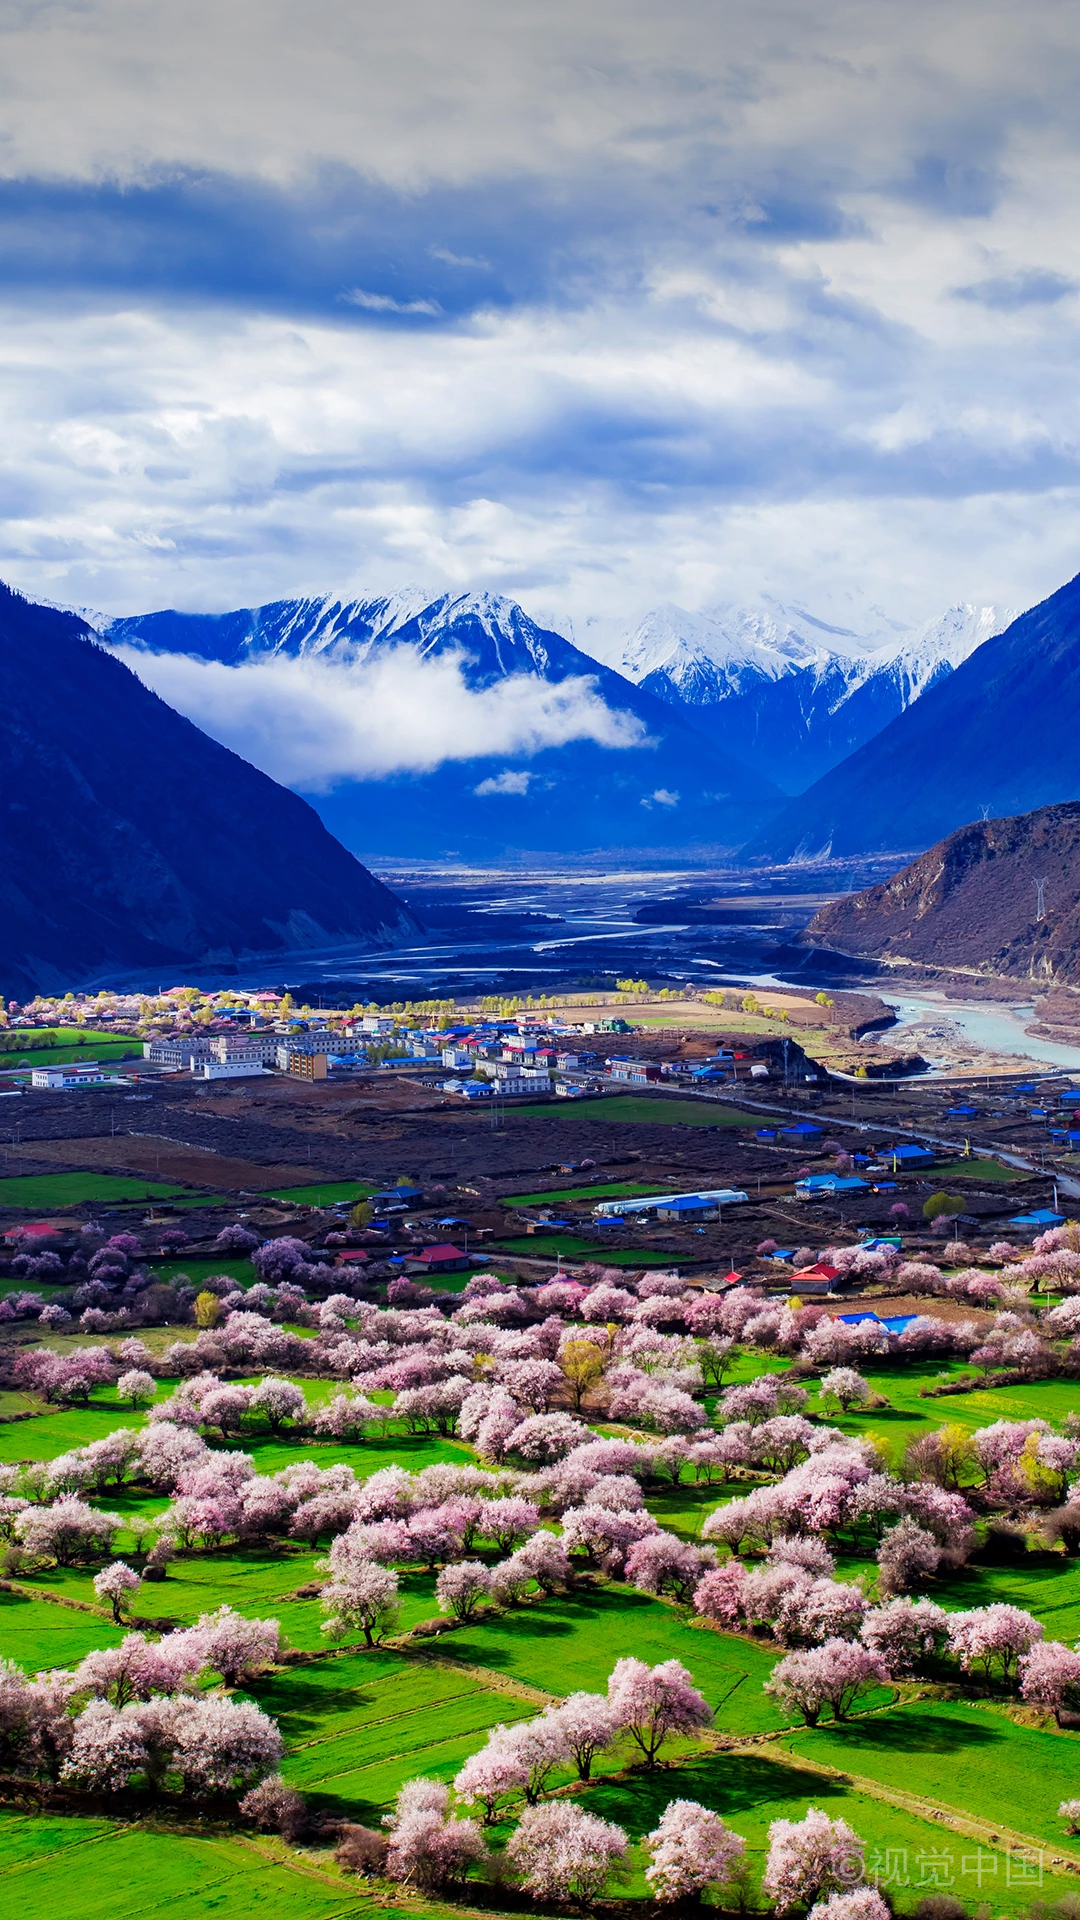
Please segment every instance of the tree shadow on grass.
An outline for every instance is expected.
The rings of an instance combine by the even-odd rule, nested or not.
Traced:
[[[856,1754],[859,1749],[917,1754],[921,1752],[948,1753],[1007,1742],[1009,1735],[1008,1725],[997,1726],[991,1716],[952,1718],[905,1710],[901,1714],[882,1716],[856,1722],[830,1723],[819,1730],[831,1740],[841,1741]],[[813,1732],[808,1732],[805,1749],[809,1754],[813,1749]]]
[[[671,1798],[677,1797],[699,1801],[727,1818],[756,1807],[812,1797],[815,1805],[846,1797],[845,1785],[817,1776],[811,1781],[806,1772],[751,1755],[706,1754],[679,1766],[677,1774],[663,1767],[651,1772],[641,1769],[614,1779],[600,1779],[587,1796],[587,1809],[624,1827],[636,1837],[654,1828]]]

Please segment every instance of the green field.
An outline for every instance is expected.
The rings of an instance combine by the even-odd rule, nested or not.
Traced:
[[[807,1758],[902,1791],[923,1796],[962,1813],[967,1810],[1001,1825],[1029,1834],[1055,1847],[1063,1832],[1056,1812],[1060,1801],[1075,1796],[1080,1775],[1080,1738],[1016,1724],[990,1702],[984,1705],[924,1701],[844,1726],[827,1725],[784,1739],[784,1747]]]
[[[996,1160],[972,1157],[963,1158],[933,1167],[932,1172],[934,1180],[962,1177],[985,1182],[1009,1182],[1031,1178],[1024,1171],[1007,1166]]]
[[[272,1848],[221,1835],[199,1835],[84,1818],[28,1814],[5,1809],[0,1814],[0,1889],[7,1883],[12,1907],[26,1920],[52,1920],[60,1912],[69,1920],[113,1920],[117,1913],[175,1920],[205,1920],[205,1915],[220,1912],[233,1920],[262,1920],[267,1911],[298,1920],[332,1920],[371,1912],[371,1899],[361,1891],[363,1883],[345,1881],[330,1868],[320,1872],[303,1863],[283,1861]]]
[[[354,1203],[365,1199],[380,1189],[372,1185],[354,1181],[326,1181],[298,1187],[276,1190],[266,1197],[301,1205],[328,1206],[343,1202]]]
[[[255,1272],[247,1258],[232,1257],[185,1259],[182,1254],[176,1257],[154,1262],[152,1270],[155,1277],[164,1280],[172,1280],[180,1273],[184,1273],[193,1284],[201,1283],[211,1276],[228,1275],[234,1279],[243,1287],[250,1287],[255,1281]]]
[[[106,1204],[173,1199],[190,1191],[180,1185],[149,1180],[139,1174],[125,1175],[89,1172],[71,1172],[41,1175],[7,1176],[0,1178],[0,1208],[39,1209],[45,1210],[83,1204]]]
[[[0,1070],[7,1070],[25,1061],[34,1066],[60,1065],[83,1060],[116,1060],[126,1058],[142,1058],[142,1043],[133,1037],[76,1028],[67,1029],[17,1030],[7,1033],[0,1029]]]
[[[622,1182],[541,1193],[504,1197],[499,1204],[509,1208],[527,1207],[587,1200],[599,1200],[615,1197],[629,1198],[647,1196],[657,1190],[655,1186]]]
[[[639,1095],[613,1095],[567,1103],[574,1117],[607,1123],[633,1124],[711,1126],[754,1128],[759,1125],[758,1119],[722,1106],[674,1097]],[[538,1104],[511,1108],[509,1112],[531,1117],[561,1118],[562,1105]]]

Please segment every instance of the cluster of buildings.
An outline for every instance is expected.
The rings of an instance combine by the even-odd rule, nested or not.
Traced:
[[[204,1081],[246,1078],[276,1071],[304,1080],[325,1080],[331,1068],[350,1068],[365,1064],[363,1050],[343,1050],[339,1036],[325,1029],[281,1035],[273,1031],[264,1033],[172,1036],[143,1042],[144,1059],[163,1070],[191,1072],[192,1077]]]

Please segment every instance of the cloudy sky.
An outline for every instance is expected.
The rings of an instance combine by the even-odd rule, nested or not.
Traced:
[[[694,608],[771,593],[835,609],[849,595],[915,622],[960,599],[1028,605],[1080,569],[1080,226],[1076,220],[1080,15],[1053,0],[396,0],[391,8],[340,0],[49,0],[0,0],[0,574],[24,589],[109,612],[234,606],[298,592],[380,590],[397,584],[495,588],[554,618],[623,617],[666,599]]]

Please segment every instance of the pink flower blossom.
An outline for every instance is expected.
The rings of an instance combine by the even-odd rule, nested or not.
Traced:
[[[645,1836],[644,1844],[652,1858],[644,1877],[660,1902],[697,1899],[708,1889],[725,1887],[739,1874],[745,1859],[745,1840],[728,1828],[718,1814],[690,1800],[669,1801],[657,1827]]]
[[[621,1828],[586,1812],[571,1801],[557,1801],[527,1809],[505,1849],[508,1859],[521,1875],[523,1887],[538,1900],[570,1900],[580,1907],[590,1904],[602,1891],[614,1867],[624,1862],[629,1840]]]
[[[822,1811],[811,1806],[802,1821],[776,1820],[769,1827],[769,1851],[761,1888],[775,1903],[780,1915],[800,1906],[810,1906],[824,1894],[850,1892],[862,1882],[864,1873],[864,1843],[843,1819],[832,1820]]]
[[[816,1726],[824,1705],[829,1704],[836,1721],[847,1717],[859,1693],[868,1687],[887,1684],[888,1673],[881,1659],[867,1647],[843,1639],[833,1639],[808,1651],[791,1653],[779,1662],[765,1685],[765,1691],[775,1697],[785,1712],[799,1711],[808,1726]]]
[[[661,1747],[671,1734],[694,1734],[712,1723],[712,1712],[681,1663],[673,1659],[649,1668],[645,1662],[631,1657],[618,1660],[608,1681],[607,1697],[619,1726],[628,1734],[643,1755],[647,1768],[655,1767]]]

